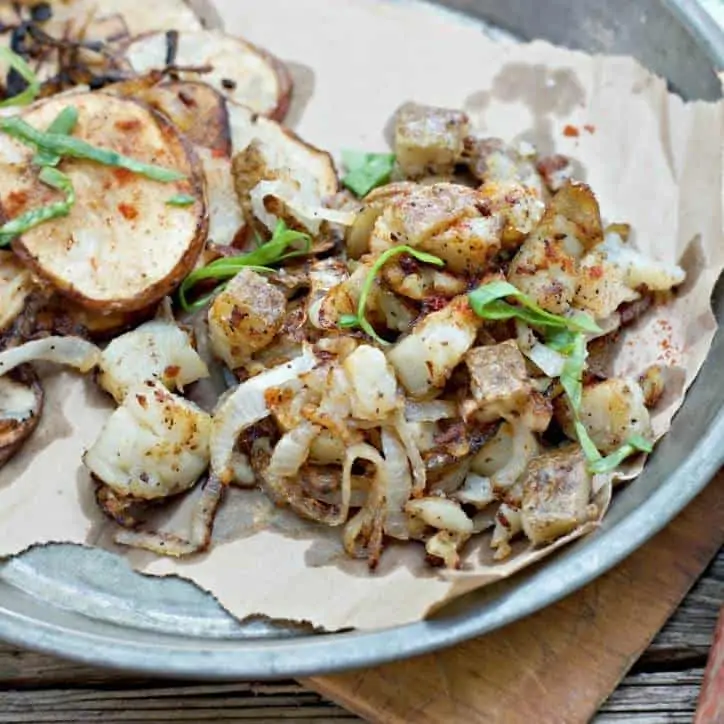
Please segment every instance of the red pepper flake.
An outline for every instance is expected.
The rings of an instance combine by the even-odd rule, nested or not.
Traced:
[[[116,129],[122,131],[127,132],[139,129],[141,124],[139,119],[125,119],[116,121],[114,125]]]
[[[579,137],[580,133],[578,128],[572,125],[566,125],[563,130],[563,135],[567,137]]]
[[[28,201],[28,193],[25,191],[10,191],[5,202],[5,211],[7,216],[11,218],[18,214]]]
[[[147,400],[145,396],[138,394],[137,393],[136,398],[140,406],[145,409],[147,408]]]
[[[589,274],[590,278],[595,279],[601,279],[604,273],[603,267],[599,265],[600,266],[594,266],[589,269]]]
[[[136,207],[130,204],[124,203],[126,202],[122,202],[117,205],[118,210],[125,219],[129,220],[133,220],[137,218],[139,213]]]
[[[115,168],[111,170],[113,175],[120,185],[123,185],[127,183],[134,177],[134,173],[128,169],[122,168]]]
[[[164,372],[164,376],[168,378],[174,378],[178,375],[180,371],[180,367],[177,365],[170,365],[165,368]]]
[[[595,133],[596,129],[595,125],[589,124],[585,124],[583,127],[585,131],[586,131],[591,134]]]

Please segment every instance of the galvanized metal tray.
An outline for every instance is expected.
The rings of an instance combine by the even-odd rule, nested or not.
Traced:
[[[538,566],[503,583],[463,597],[428,621],[380,631],[321,634],[296,626],[262,620],[238,624],[211,597],[183,580],[150,578],[131,572],[125,561],[106,552],[71,546],[38,548],[0,565],[0,637],[13,643],[92,663],[167,675],[209,678],[266,678],[307,675],[376,664],[440,648],[492,630],[538,610],[603,574],[664,526],[704,487],[724,461],[724,334],[718,333],[707,361],[666,438],[659,445],[639,480],[619,493],[600,530]],[[483,19],[520,38],[542,37],[562,45],[595,51],[632,54],[653,70],[668,78],[673,88],[687,98],[715,99],[722,95],[713,68],[724,69],[724,34],[694,0],[548,0],[536,2],[532,0],[446,0],[443,4],[478,21]],[[715,311],[720,322],[724,314],[724,285],[720,284],[714,294]]]

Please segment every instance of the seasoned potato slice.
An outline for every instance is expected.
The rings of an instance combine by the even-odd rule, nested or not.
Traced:
[[[148,381],[130,390],[121,406],[109,417],[98,438],[83,456],[83,461],[94,477],[111,488],[118,495],[147,500],[173,495],[191,488],[208,465],[211,417],[191,402],[170,392],[159,382]]]
[[[283,293],[258,273],[243,268],[231,281],[223,292],[217,295],[208,311],[209,337],[214,353],[232,369],[239,367],[254,353],[269,345],[283,323],[286,309],[286,299]]]
[[[0,466],[10,459],[37,427],[41,415],[44,398],[43,390],[37,377],[29,365],[22,365],[10,373],[0,377]]]
[[[67,32],[71,38],[92,18],[97,22],[109,15],[122,15],[131,36],[154,31],[166,31],[172,29],[180,31],[195,31],[201,29],[201,22],[189,5],[183,0],[157,0],[151,4],[141,3],[136,0],[65,0],[52,3],[53,16],[46,26],[48,32],[63,34]],[[88,39],[98,39],[96,35]]]
[[[467,115],[460,111],[410,103],[404,105],[397,113],[394,145],[397,161],[404,173],[413,178],[429,174],[451,175],[463,152],[465,138],[469,130],[469,121]]]
[[[203,80],[232,101],[246,106],[256,113],[281,120],[286,114],[290,100],[292,87],[291,78],[283,63],[266,51],[259,49],[241,38],[229,36],[219,30],[200,30],[196,32],[179,32],[174,62],[181,66],[211,66],[211,72],[204,74]],[[165,32],[157,32],[137,37],[128,44],[125,50],[125,58],[135,72],[143,73],[166,66],[168,46]],[[197,78],[198,74],[180,72],[180,78],[184,80]]]
[[[201,250],[206,237],[207,220],[199,163],[192,151],[165,119],[133,100],[96,92],[59,96],[32,106],[25,114],[25,120],[35,128],[45,129],[62,109],[72,104],[80,113],[74,136],[102,148],[115,151],[138,160],[173,169],[185,174],[185,179],[169,183],[160,183],[128,171],[88,161],[70,159],[62,161],[59,168],[70,177],[77,199],[68,216],[42,223],[14,240],[13,249],[33,272],[82,305],[105,313],[143,309],[167,294],[188,274]],[[28,163],[34,151],[5,135],[0,138],[0,210],[4,221],[62,198],[60,193],[39,182],[37,169]],[[186,207],[167,205],[169,198],[180,193],[193,195],[196,200]]]
[[[246,166],[243,172],[254,176],[245,182],[245,187],[251,189],[260,180],[269,178],[269,173],[284,171],[304,187],[310,186],[319,198],[323,199],[336,193],[339,187],[334,162],[328,153],[305,142],[290,130],[275,122],[257,114],[248,108],[229,102],[228,109],[233,151],[237,155],[249,148],[254,140],[260,156],[253,161],[253,165]],[[241,170],[234,174],[239,178]]]
[[[216,155],[231,156],[231,142],[228,115],[225,101],[222,95],[210,85],[201,82],[179,81],[155,85],[137,94],[136,97],[165,115],[178,130],[182,132],[192,144],[210,149]]]

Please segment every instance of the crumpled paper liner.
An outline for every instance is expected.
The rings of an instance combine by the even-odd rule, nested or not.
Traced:
[[[627,57],[592,57],[540,43],[494,45],[479,29],[422,5],[351,0],[243,0],[217,0],[214,8],[230,33],[239,33],[288,60],[298,83],[290,121],[304,138],[337,154],[342,148],[385,150],[385,131],[397,106],[409,100],[465,109],[484,134],[533,141],[543,153],[557,151],[574,157],[597,195],[606,221],[625,221],[634,225],[634,242],[651,256],[685,265],[688,280],[673,303],[648,314],[623,336],[611,367],[616,373],[636,375],[653,362],[665,362],[670,385],[653,421],[658,435],[665,431],[708,352],[716,327],[708,300],[724,263],[722,231],[722,147],[724,104],[686,103],[666,92],[665,84]],[[179,575],[212,592],[227,610],[240,619],[254,614],[309,622],[330,630],[351,627],[368,629],[413,622],[452,597],[511,574],[555,549],[534,551],[519,543],[514,559],[494,565],[484,538],[469,547],[464,571],[449,574],[426,567],[420,545],[393,545],[386,551],[378,571],[369,575],[364,563],[348,560],[341,554],[340,531],[318,528],[274,508],[260,493],[231,490],[218,517],[213,550],[185,562],[159,558],[144,552],[119,550],[110,543],[112,527],[95,507],[91,483],[80,463],[81,452],[93,441],[112,407],[90,381],[65,371],[44,373],[47,407],[40,427],[23,451],[0,471],[0,555],[11,555],[36,544],[60,541],[99,545],[121,552],[136,569],[152,575]],[[166,514],[170,526],[181,531],[196,492]],[[563,134],[569,124],[579,135]]]

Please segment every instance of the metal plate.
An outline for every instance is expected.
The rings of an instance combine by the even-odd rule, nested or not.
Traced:
[[[371,665],[436,649],[490,631],[548,605],[605,572],[657,532],[702,489],[724,461],[724,333],[716,336],[709,358],[666,438],[660,443],[641,477],[617,495],[601,529],[542,564],[505,582],[465,596],[428,621],[376,632],[317,634],[303,628],[260,620],[239,625],[208,595],[181,579],[152,579],[132,572],[124,560],[105,552],[67,545],[38,548],[0,565],[0,639],[95,664],[177,676],[209,678],[267,678],[306,675]],[[610,0],[547,0],[545,14],[531,0],[446,0],[444,4],[479,18],[486,17],[521,37],[544,37],[564,45],[597,51],[628,52],[672,81],[672,85],[688,98],[717,98],[721,93],[711,66],[724,67],[724,36],[692,0]],[[719,284],[714,296],[717,320],[724,316],[724,285]]]

